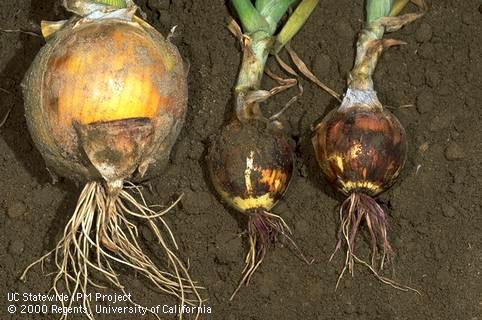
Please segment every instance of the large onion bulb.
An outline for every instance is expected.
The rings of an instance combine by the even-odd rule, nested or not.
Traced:
[[[41,24],[48,43],[40,51],[27,74],[24,83],[25,109],[29,130],[50,171],[57,175],[86,183],[74,213],[65,229],[64,236],[55,249],[55,262],[58,269],[53,285],[56,291],[61,280],[72,295],[78,292],[86,293],[93,271],[103,274],[106,280],[120,290],[125,290],[113,269],[112,261],[134,269],[148,278],[159,289],[180,298],[182,303],[194,301],[185,297],[188,292],[194,294],[196,299],[201,300],[185,266],[168,246],[154,219],[160,220],[170,236],[170,230],[162,218],[162,213],[153,211],[143,200],[139,202],[124,189],[124,182],[149,173],[157,174],[166,162],[184,121],[187,105],[187,80],[185,68],[177,48],[145,22],[133,15],[137,8],[129,1],[124,9],[99,3],[92,7],[93,1],[66,1],[67,9],[82,15],[63,22]],[[129,217],[141,218],[147,221],[163,249],[169,270],[161,271],[138,245],[136,226],[128,221]],[[83,302],[88,318],[93,319],[87,298]],[[89,254],[96,251],[95,258]],[[42,261],[48,254],[37,261]]]

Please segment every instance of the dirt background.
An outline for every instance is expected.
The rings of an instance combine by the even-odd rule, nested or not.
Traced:
[[[147,194],[151,202],[168,203],[181,193],[185,194],[183,201],[167,218],[181,245],[181,256],[190,258],[193,276],[208,288],[205,294],[213,312],[204,319],[452,319],[471,320],[482,319],[482,200],[482,116],[480,102],[482,98],[482,1],[436,0],[426,16],[392,36],[408,43],[404,47],[388,49],[381,59],[374,79],[382,102],[389,106],[405,126],[409,140],[408,162],[397,184],[378,199],[390,214],[390,237],[396,251],[395,272],[386,273],[401,282],[419,289],[422,295],[397,291],[378,282],[370,273],[359,266],[354,278],[346,276],[338,290],[333,290],[344,258],[340,253],[330,264],[328,259],[333,250],[338,219],[335,209],[341,198],[324,185],[314,161],[309,140],[311,124],[336,105],[332,98],[304,80],[305,94],[285,113],[283,120],[297,148],[296,173],[285,199],[274,209],[292,226],[297,243],[317,260],[312,266],[305,265],[287,248],[278,245],[268,256],[248,287],[241,290],[233,302],[228,300],[240,277],[246,245],[245,239],[237,236],[243,230],[244,218],[223,206],[217,199],[206,181],[203,158],[210,136],[219,131],[231,106],[231,93],[240,61],[239,45],[225,26],[229,11],[225,1],[143,0],[138,2],[148,15],[148,20],[165,35],[174,24],[178,26],[174,42],[190,65],[189,113],[185,127],[173,151],[170,164],[162,177],[150,181],[154,192]],[[0,319],[54,319],[52,315],[11,316],[7,312],[7,292],[47,292],[50,280],[37,267],[24,285],[18,279],[21,272],[34,258],[56,245],[81,189],[65,179],[53,185],[39,153],[33,145],[25,123],[20,85],[23,75],[43,43],[44,39],[23,33],[0,31],[0,120],[10,109],[10,113],[0,132]],[[312,17],[291,45],[320,78],[339,92],[344,91],[346,74],[353,64],[355,35],[362,25],[363,9],[361,0],[320,1]],[[68,16],[57,1],[1,0],[0,5],[0,28],[38,32],[40,20],[58,20]],[[175,300],[157,293],[127,270],[120,270],[131,291],[143,305],[174,304]],[[295,93],[291,91],[273,99],[262,107],[269,113],[274,112]],[[135,319],[129,315],[120,317],[99,315],[97,319]],[[367,244],[360,240],[360,254],[368,253]],[[142,236],[152,246],[152,235],[143,231]]]

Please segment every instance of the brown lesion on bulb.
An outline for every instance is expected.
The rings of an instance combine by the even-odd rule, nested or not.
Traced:
[[[396,118],[387,111],[377,112],[366,111],[352,108],[345,112],[333,111],[317,126],[313,140],[316,157],[328,181],[336,185],[339,190],[348,195],[352,192],[363,192],[369,195],[374,196],[380,193],[390,186],[398,175],[405,162],[407,145],[404,129]]]
[[[151,142],[153,134],[153,126],[150,119],[142,118],[129,119],[114,121],[93,123],[88,125],[75,124],[79,137],[80,145],[85,153],[90,162],[107,182],[117,181],[122,180],[132,175],[137,168],[146,150],[146,148]]]

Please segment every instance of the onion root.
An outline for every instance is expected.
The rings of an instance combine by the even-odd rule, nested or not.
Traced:
[[[92,276],[93,271],[100,273],[106,281],[118,289],[125,293],[124,287],[114,270],[114,264],[124,265],[133,269],[146,277],[160,290],[178,298],[182,305],[186,304],[202,306],[202,300],[197,291],[199,287],[192,281],[187,268],[170,248],[155,221],[159,221],[168,233],[168,237],[173,243],[177,250],[177,245],[172,233],[163,216],[173,208],[180,200],[182,196],[165,210],[157,212],[148,207],[143,197],[140,188],[129,183],[122,189],[112,192],[111,188],[105,186],[99,182],[89,182],[85,186],[80,196],[75,210],[64,231],[64,235],[55,248],[28,266],[21,276],[21,280],[25,281],[28,271],[37,264],[43,264],[48,257],[53,256],[57,269],[51,290],[58,295],[63,285],[71,297],[68,302],[62,300],[62,307],[71,307],[78,293],[83,293],[84,298],[82,303],[88,319],[95,320],[89,300],[86,295],[89,286],[100,288],[107,287],[93,281]],[[143,251],[138,242],[138,228],[127,218],[140,218],[148,224],[165,254],[170,271],[162,271]],[[136,189],[140,194],[141,202],[137,201],[126,189]],[[67,319],[68,314],[63,314],[60,319]],[[182,319],[181,312],[178,319]],[[135,305],[134,301],[128,301]]]

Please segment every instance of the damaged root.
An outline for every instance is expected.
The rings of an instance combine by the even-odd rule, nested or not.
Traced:
[[[387,217],[382,207],[371,197],[363,193],[353,192],[342,204],[339,211],[341,221],[336,248],[330,258],[330,262],[335,254],[341,247],[344,241],[346,248],[346,253],[345,264],[337,280],[336,288],[337,288],[344,274],[347,270],[353,277],[354,273],[354,263],[357,262],[367,267],[375,276],[378,280],[395,288],[404,291],[412,290],[419,294],[419,291],[410,287],[402,285],[388,278],[381,276],[377,270],[376,263],[377,256],[380,258],[380,264],[378,268],[381,271],[387,263],[391,262],[394,256],[394,252],[387,237],[387,232],[388,224]],[[366,224],[370,236],[371,250],[371,264],[357,257],[354,251],[356,235],[362,222]],[[378,250],[381,249],[381,254]]]
[[[243,285],[248,285],[252,276],[264,260],[266,254],[271,245],[275,243],[279,240],[279,235],[283,236],[307,264],[312,264],[314,260],[308,260],[303,254],[291,237],[292,233],[289,227],[281,216],[265,211],[257,211],[250,215],[248,224],[249,246],[249,250],[245,259],[245,267],[242,272],[242,278],[240,281],[238,286],[231,296],[230,301],[232,300]]]

